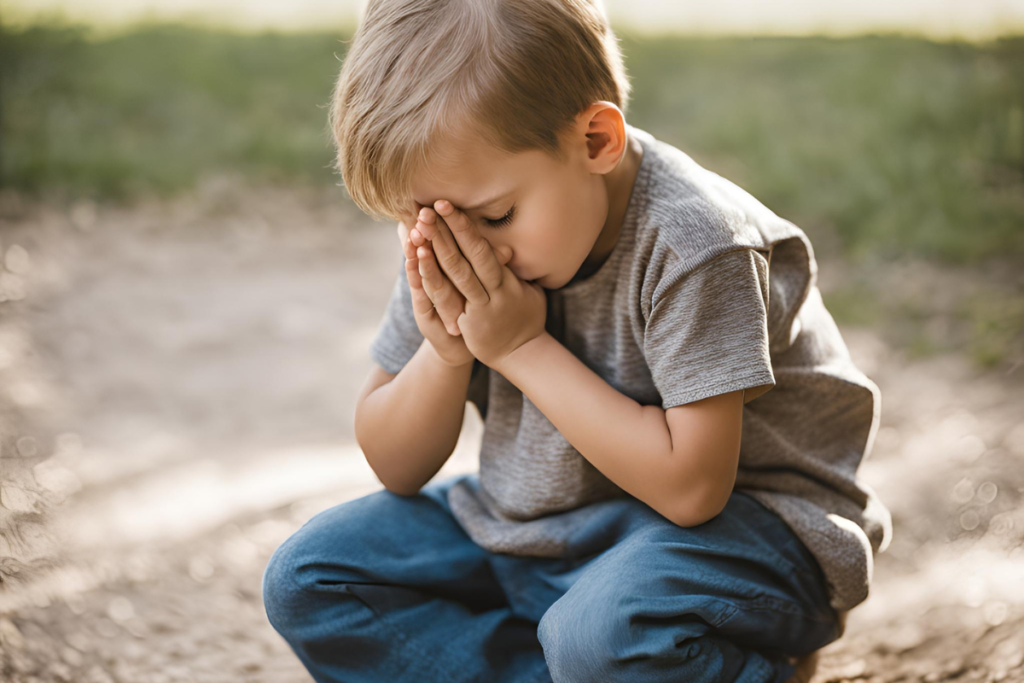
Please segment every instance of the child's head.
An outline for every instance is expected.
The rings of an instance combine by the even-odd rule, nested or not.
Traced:
[[[579,268],[601,232],[608,214],[608,180],[626,151],[624,114],[630,89],[616,40],[598,0],[371,0],[340,71],[329,118],[337,148],[337,166],[356,205],[376,219],[388,218],[413,223],[420,207],[445,198],[467,213],[494,247],[503,244],[513,249],[510,267],[526,280],[551,275],[544,286],[559,287],[552,272]],[[496,201],[475,209],[476,205],[494,197]],[[498,222],[512,210],[511,221]]]

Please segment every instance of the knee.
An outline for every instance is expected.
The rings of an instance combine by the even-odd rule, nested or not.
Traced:
[[[679,623],[674,629],[647,628],[631,617],[627,598],[623,595],[616,607],[615,597],[574,606],[572,602],[555,603],[544,615],[538,625],[538,635],[548,667],[554,679],[575,682],[601,681],[611,683],[639,680],[655,671],[670,668],[681,675],[680,680],[732,680],[728,678],[707,678],[703,675],[715,667],[719,654],[708,638],[709,627],[704,621],[696,619]]]
[[[262,581],[262,597],[268,620],[275,629],[283,635],[292,629],[296,620],[303,612],[304,602],[306,598],[305,591],[299,581],[299,574],[301,561],[295,551],[296,539],[294,535],[275,550],[264,571]]]
[[[350,564],[344,559],[352,547],[358,543],[351,525],[347,524],[347,509],[342,505],[316,515],[282,543],[271,556],[262,576],[262,595],[265,611],[272,626],[283,635],[297,627],[301,620],[315,619],[315,610],[325,597],[322,593],[333,567]]]
[[[616,616],[608,603],[594,602],[588,606],[576,605],[564,598],[573,596],[567,594],[548,609],[538,624],[537,636],[541,644],[548,667],[554,679],[573,682],[634,680],[635,674],[625,664],[643,649],[642,644],[631,642],[629,625],[623,615]]]

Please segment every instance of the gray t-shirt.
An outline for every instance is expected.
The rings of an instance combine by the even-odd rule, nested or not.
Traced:
[[[617,244],[600,268],[589,277],[548,293],[547,331],[617,390],[642,404],[669,408],[740,389],[745,389],[741,451],[736,485],[782,517],[818,560],[827,581],[833,608],[847,610],[867,598],[875,553],[885,549],[891,536],[891,517],[870,487],[856,477],[858,467],[873,445],[880,414],[880,389],[856,367],[816,285],[817,266],[809,239],[800,228],[776,215],[740,187],[700,166],[686,154],[637,127],[627,127],[645,149]],[[493,552],[544,557],[564,557],[568,535],[594,515],[599,501],[628,495],[586,460],[523,393],[497,372],[475,362],[468,396],[484,418],[478,485],[471,478],[450,490],[449,502],[456,519],[475,543]],[[412,312],[403,255],[392,296],[369,353],[387,372],[398,373],[423,342]]]

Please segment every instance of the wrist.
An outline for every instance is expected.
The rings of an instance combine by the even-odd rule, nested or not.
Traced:
[[[541,334],[522,344],[507,355],[493,368],[501,374],[507,377],[509,373],[513,372],[516,367],[529,362],[529,358],[535,349],[546,343],[553,338],[546,330]]]
[[[427,347],[427,353],[433,364],[441,366],[448,369],[459,370],[467,368],[471,368],[475,359],[472,355],[467,361],[461,362],[451,362],[440,355],[432,343],[428,340],[424,339],[423,345]]]

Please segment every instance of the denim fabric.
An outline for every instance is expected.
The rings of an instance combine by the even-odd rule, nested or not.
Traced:
[[[476,545],[452,517],[447,501],[448,488],[471,473],[432,482],[411,498],[383,490],[338,505],[313,517],[274,552],[262,579],[267,616],[317,682],[518,683],[558,683],[783,681],[795,671],[788,657],[806,654],[834,641],[841,633],[836,613],[829,605],[820,566],[783,520],[750,496],[735,490],[722,514],[700,527],[677,526],[631,495],[596,503],[599,512],[574,532],[564,559],[493,554]]]

